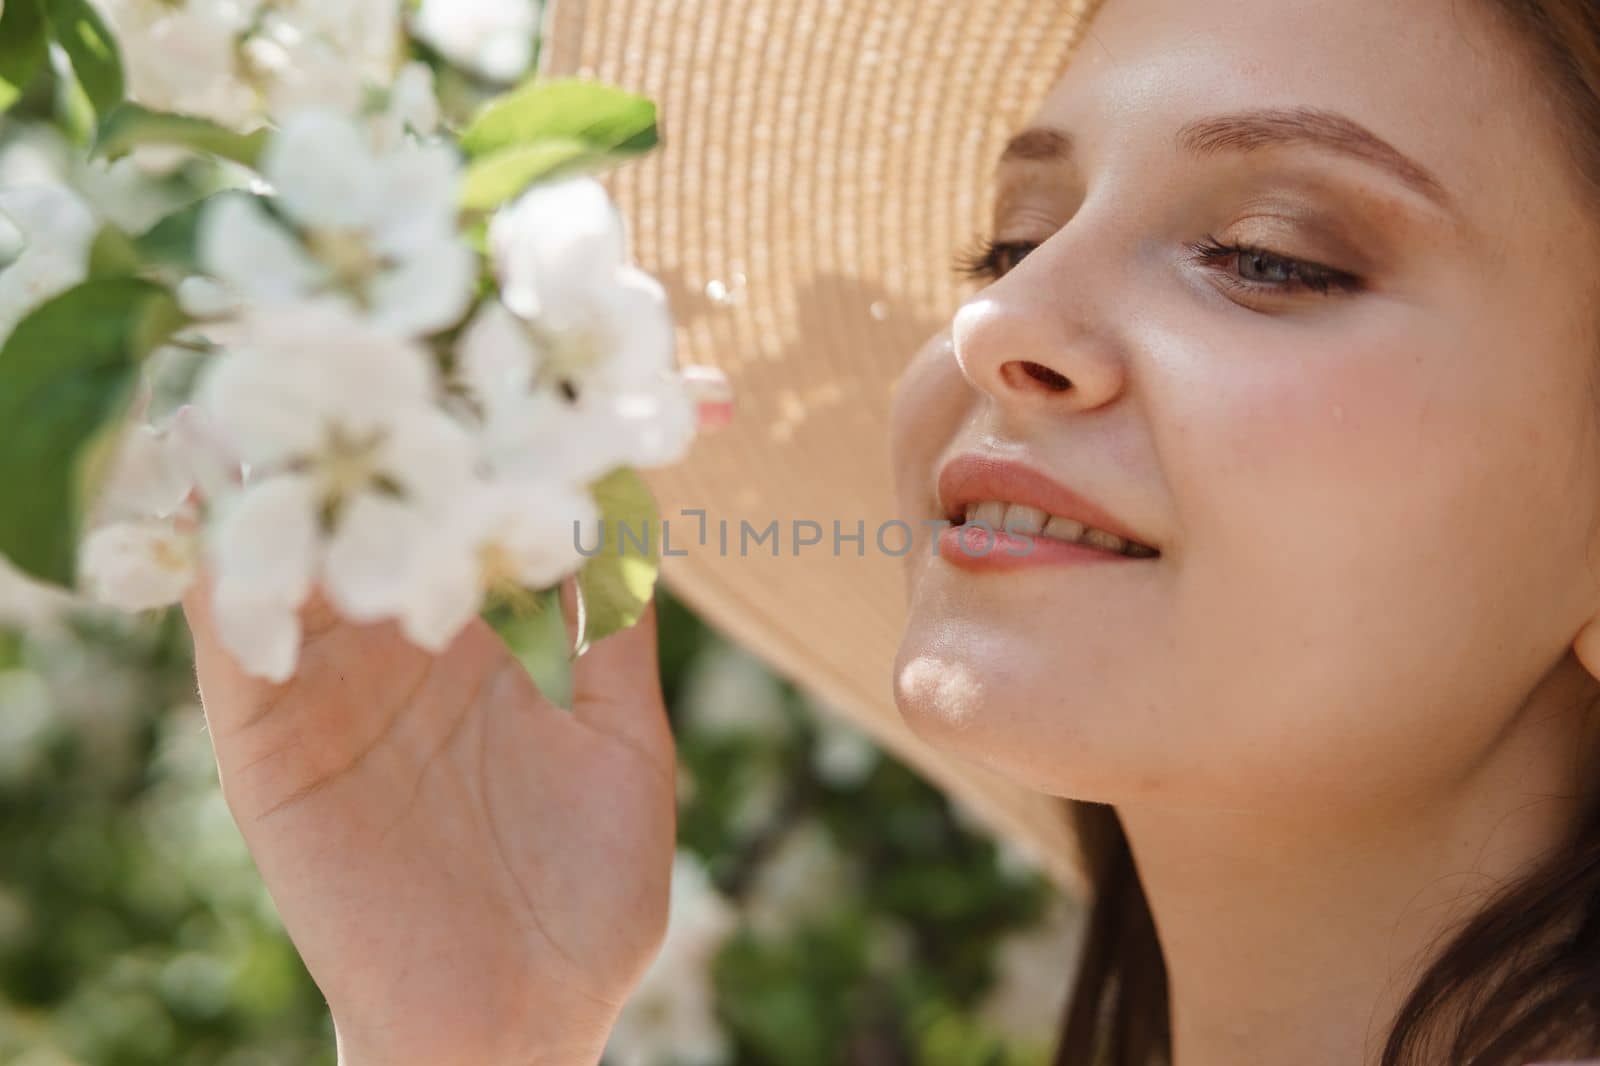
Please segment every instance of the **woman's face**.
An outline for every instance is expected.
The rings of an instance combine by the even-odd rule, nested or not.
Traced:
[[[896,483],[907,518],[932,522],[973,499],[1073,508],[1052,489],[983,464],[945,468],[960,455],[1018,464],[1094,503],[1158,556],[1131,557],[1024,540],[988,545],[995,556],[1029,551],[1019,566],[971,565],[945,540],[910,557],[911,618],[896,669],[901,712],[926,739],[1048,791],[1090,800],[1176,802],[1238,808],[1388,800],[1465,775],[1547,677],[1579,680],[1570,644],[1600,604],[1589,556],[1600,496],[1594,231],[1570,157],[1530,70],[1484,5],[1447,0],[1109,0],[1069,69],[1037,113],[1014,158],[1002,160],[993,234],[1003,274],[979,288],[913,362],[895,397]],[[1204,249],[1243,245],[1266,255]]]

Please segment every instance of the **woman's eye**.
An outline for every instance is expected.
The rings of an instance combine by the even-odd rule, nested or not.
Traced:
[[[999,242],[982,238],[975,247],[958,255],[955,267],[956,272],[962,276],[991,282],[997,280],[1016,266],[1020,261],[1039,246],[1035,242],[1012,241]]]
[[[1280,255],[1256,246],[1224,243],[1210,236],[1188,246],[1194,260],[1215,271],[1225,282],[1240,291],[1254,294],[1285,295],[1300,293],[1328,294],[1333,291],[1358,292],[1365,287],[1362,279],[1346,272]],[[997,280],[1013,269],[1039,245],[1035,242],[982,240],[970,250],[959,255],[954,269],[963,276],[989,282]]]
[[[1346,272],[1280,255],[1256,246],[1224,243],[1208,235],[1202,241],[1189,245],[1193,260],[1216,271],[1223,281],[1241,291],[1268,294],[1291,294],[1306,292],[1327,295],[1332,291],[1357,292],[1364,288],[1363,280]]]

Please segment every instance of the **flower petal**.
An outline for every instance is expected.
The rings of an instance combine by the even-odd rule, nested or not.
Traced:
[[[512,565],[517,579],[528,588],[548,588],[581,566],[584,557],[578,549],[580,529],[589,533],[581,543],[594,544],[594,527],[600,516],[592,497],[583,490],[559,482],[505,481],[496,486],[497,494],[491,504],[497,511],[491,542]]]
[[[438,509],[445,506],[471,482],[478,452],[472,436],[451,417],[434,408],[397,413],[391,421],[377,461],[382,472],[399,485],[411,504]]]
[[[620,390],[647,384],[675,366],[676,335],[665,294],[659,282],[637,269],[627,268],[617,273],[613,287],[595,294],[597,306],[591,313],[602,317],[609,328],[611,347],[585,376],[585,385]]]
[[[315,291],[322,282],[322,271],[290,233],[275,221],[257,201],[238,195],[224,195],[205,209],[198,234],[198,258],[203,269],[250,302],[275,306],[305,298]]]
[[[345,616],[356,622],[375,622],[396,614],[405,601],[405,582],[426,546],[427,524],[418,508],[393,498],[365,491],[348,500],[340,516],[339,527],[330,540],[323,561],[323,584],[330,599]]]
[[[80,569],[89,594],[98,601],[123,610],[138,611],[170,606],[179,602],[195,581],[197,549],[192,535],[180,532],[170,521],[115,522],[94,531],[85,539],[80,556]]]
[[[267,469],[291,457],[306,454],[320,445],[324,428],[318,415],[323,409],[324,395],[313,366],[302,360],[273,358],[272,352],[239,351],[224,354],[204,370],[196,391],[196,403],[215,425],[224,427],[228,437],[237,445],[242,462]]]
[[[222,642],[245,673],[276,683],[286,682],[292,677],[297,664],[301,641],[301,630],[297,604],[223,576],[216,582],[213,594],[214,615]]]
[[[301,226],[333,228],[364,224],[372,216],[372,193],[381,177],[361,129],[351,118],[333,111],[304,110],[290,118],[269,145],[262,164],[263,174],[278,192],[285,211]]]
[[[146,424],[137,424],[127,431],[119,445],[117,457],[100,503],[114,517],[167,518],[176,512],[186,500],[195,483],[189,474],[181,442],[170,433]]]
[[[482,308],[463,333],[458,350],[458,373],[462,382],[485,408],[493,408],[527,393],[531,386],[538,356],[524,323],[498,301],[491,301]]]
[[[461,178],[461,168],[454,151],[439,143],[404,143],[377,166],[376,184],[366,192],[374,211],[374,244],[377,251],[392,256],[407,256],[424,252],[456,234],[458,188]]]
[[[563,302],[557,294],[571,294],[590,286],[608,284],[624,263],[625,239],[621,217],[600,182],[584,175],[536,185],[516,201],[496,214],[490,225],[489,240],[505,303],[514,313],[530,319]]]
[[[309,477],[283,474],[246,487],[223,511],[210,540],[212,562],[218,572],[241,595],[275,598],[297,607],[309,596],[315,575],[319,542],[316,488]]]
[[[434,653],[442,652],[477,614],[481,607],[483,596],[476,554],[463,550],[440,550],[422,561],[409,577],[401,618],[402,630],[412,642]]]
[[[400,261],[399,267],[379,275],[368,287],[372,306],[371,317],[375,324],[403,336],[424,336],[444,330],[458,323],[471,303],[478,265],[477,258],[470,248],[451,237]]]

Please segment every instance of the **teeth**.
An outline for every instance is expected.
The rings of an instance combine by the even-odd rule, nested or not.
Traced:
[[[1153,549],[1134,543],[1114,534],[1087,526],[1075,520],[1051,515],[1034,507],[995,501],[967,505],[965,517],[967,523],[981,526],[991,531],[1004,531],[1023,536],[1042,536],[1061,541],[1084,544],[1104,550],[1138,558],[1149,558],[1160,554]]]
[[[1122,552],[1126,549],[1128,542],[1121,537],[1096,529],[1090,528],[1085,531],[1082,539],[1083,543],[1110,551]]]
[[[1086,528],[1083,524],[1074,520],[1058,517],[1051,517],[1047,523],[1044,530],[1046,535],[1053,538],[1076,543],[1083,535]]]
[[[1022,536],[1034,536],[1041,533],[1050,517],[1045,511],[1019,504],[1011,504],[1006,511],[1004,530]]]
[[[1006,511],[1006,503],[990,501],[979,504],[975,509],[969,508],[969,521],[979,525],[990,531],[998,531],[1002,529]]]

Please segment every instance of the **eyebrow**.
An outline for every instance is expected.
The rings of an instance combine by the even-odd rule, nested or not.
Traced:
[[[1454,211],[1452,199],[1444,186],[1432,172],[1353,119],[1334,111],[1302,107],[1243,111],[1191,121],[1180,128],[1175,138],[1179,149],[1200,155],[1253,151],[1297,144],[1315,146],[1366,162],[1384,170],[1447,211]],[[1007,142],[1000,161],[1052,162],[1069,160],[1075,147],[1071,133],[1055,127],[1034,127],[1020,133]]]

